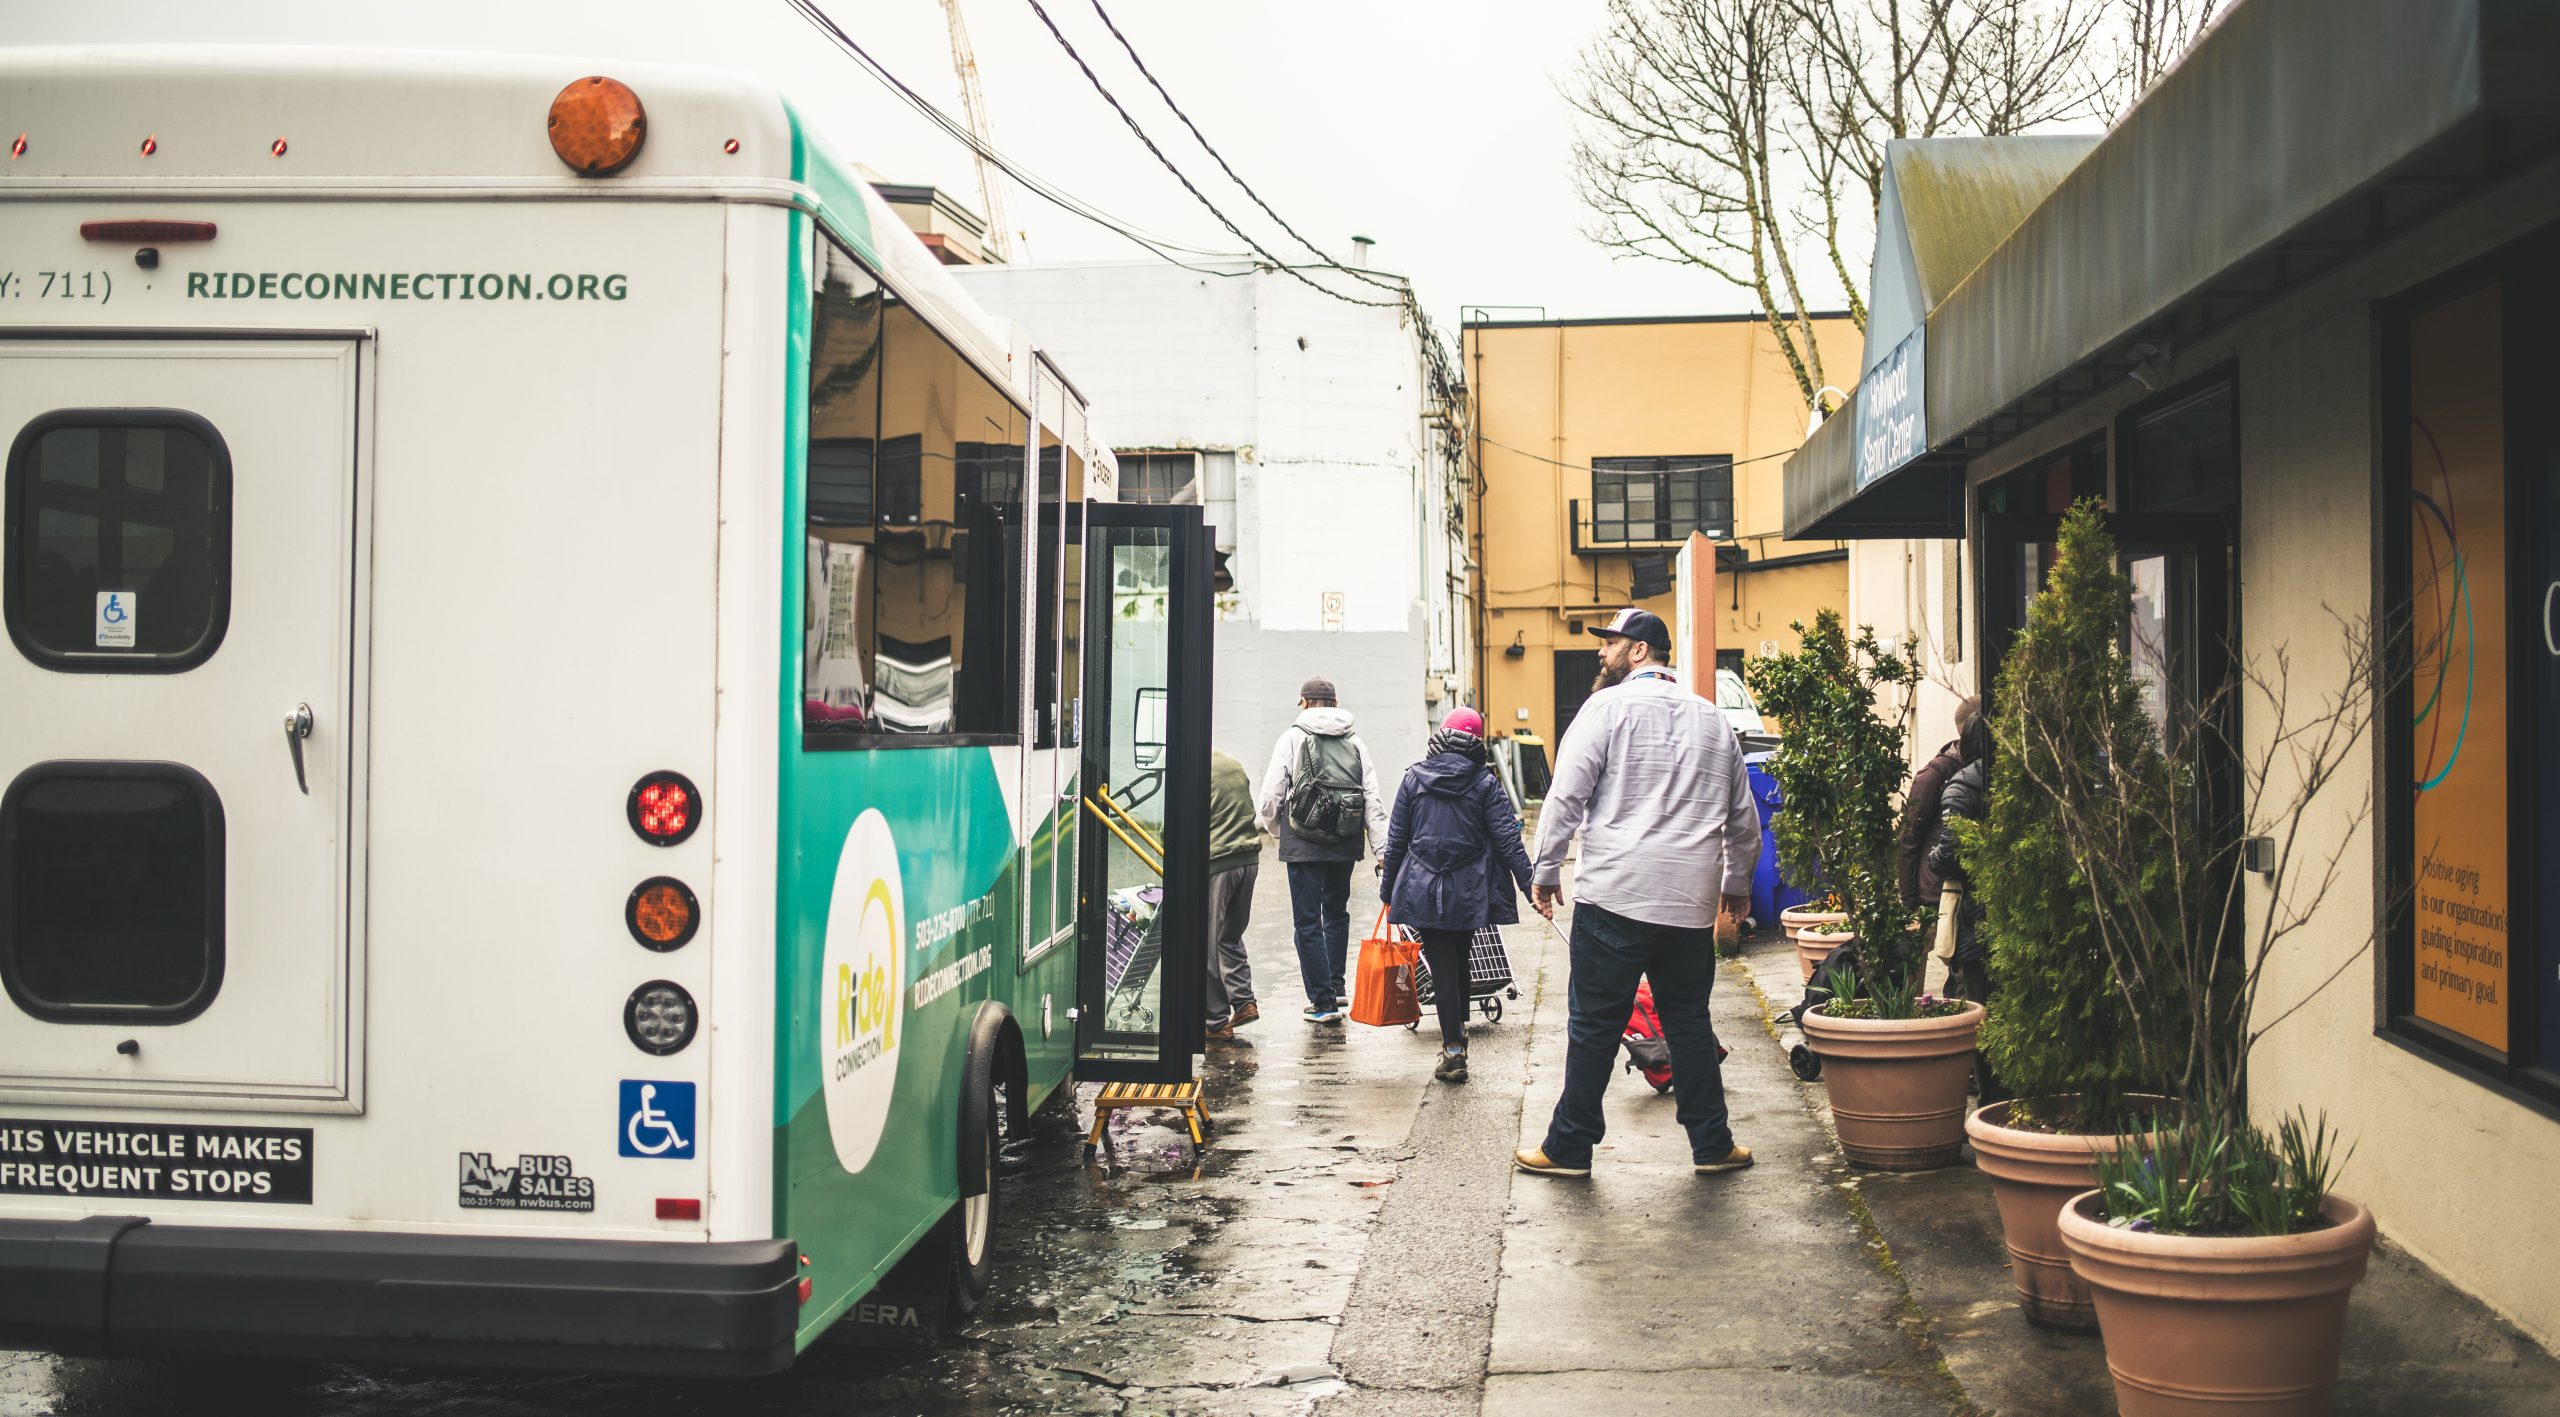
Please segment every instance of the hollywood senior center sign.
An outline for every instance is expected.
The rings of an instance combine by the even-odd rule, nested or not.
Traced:
[[[1889,353],[1861,377],[1856,400],[1854,473],[1856,490],[1861,491],[1925,452],[1925,323],[1914,327]]]

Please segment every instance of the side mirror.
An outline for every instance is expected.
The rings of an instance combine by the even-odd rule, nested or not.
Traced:
[[[1133,758],[1139,768],[1153,768],[1161,762],[1166,744],[1166,721],[1167,689],[1159,685],[1138,688],[1135,701],[1131,735]]]

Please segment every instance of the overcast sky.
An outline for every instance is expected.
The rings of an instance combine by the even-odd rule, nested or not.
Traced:
[[[1354,232],[1377,239],[1373,265],[1411,275],[1434,318],[1454,328],[1461,305],[1541,305],[1551,318],[1747,310],[1748,295],[1693,271],[1656,262],[1616,260],[1587,240],[1565,168],[1572,121],[1556,86],[1603,17],[1604,0],[1102,0],[1151,68],[1233,165],[1297,228],[1346,261]],[[781,87],[842,154],[899,181],[937,183],[976,208],[976,178],[965,148],[931,128],[780,0],[621,0],[446,0],[430,5],[308,0],[0,0],[0,43],[289,43],[518,51],[691,62],[752,72]],[[1142,228],[1211,249],[1239,249],[1128,134],[1022,0],[963,0],[998,148],[1045,179]],[[1215,201],[1275,252],[1284,240],[1181,131],[1096,18],[1091,0],[1041,0],[1087,61]],[[938,0],[820,0],[839,23],[896,75],[955,115],[961,110]],[[1005,199],[1035,262],[1143,257],[1139,249],[1016,188]]]

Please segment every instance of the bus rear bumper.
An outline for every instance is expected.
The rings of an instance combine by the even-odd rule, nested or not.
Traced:
[[[406,1364],[440,1364],[747,1377],[786,1368],[794,1357],[799,1274],[796,1244],[788,1239],[712,1243],[591,1240],[161,1225],[135,1217],[89,1216],[62,1220],[0,1220],[0,1348],[34,1348],[86,1356],[227,1355]]]

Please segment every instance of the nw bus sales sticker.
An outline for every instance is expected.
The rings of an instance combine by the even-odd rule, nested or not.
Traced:
[[[458,1202],[462,1208],[511,1209],[591,1212],[596,1208],[593,1179],[575,1175],[575,1163],[566,1155],[520,1154],[512,1167],[497,1167],[493,1153],[460,1152]]]
[[[0,1118],[0,1194],[132,1199],[310,1204],[312,1189],[312,1132],[306,1129],[224,1125],[188,1125],[128,1122],[28,1121]]]

